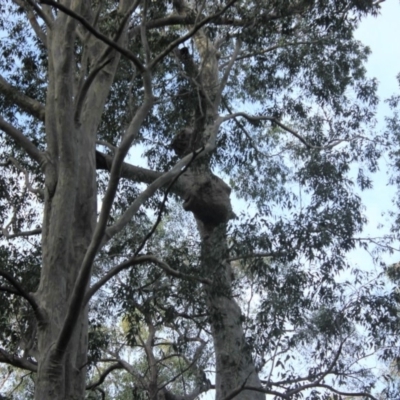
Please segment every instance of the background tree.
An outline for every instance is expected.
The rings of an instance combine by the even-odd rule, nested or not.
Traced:
[[[221,2],[171,1],[89,1],[16,0],[1,2],[1,29],[9,34],[1,44],[0,77],[2,146],[1,207],[3,226],[1,298],[4,311],[0,361],[35,373],[35,399],[76,399],[84,397],[88,365],[112,350],[114,359],[122,363],[101,326],[112,325],[119,317],[127,321],[129,345],[141,340],[151,377],[146,384],[152,399],[164,393],[165,383],[160,377],[165,350],[157,350],[156,327],[182,333],[183,345],[174,358],[187,358],[195,375],[206,364],[186,342],[205,340],[202,333],[192,336],[190,330],[197,326],[213,342],[216,399],[263,399],[266,392],[285,398],[300,396],[302,391],[319,387],[335,393],[338,389],[324,383],[329,374],[340,376],[337,386],[347,383],[341,378],[355,362],[339,363],[352,322],[362,323],[371,334],[369,344],[380,349],[396,332],[395,296],[385,295],[378,307],[370,295],[369,314],[360,312],[363,296],[345,307],[333,275],[347,267],[345,254],[359,243],[354,236],[365,223],[360,198],[354,194],[349,172],[353,161],[362,164],[356,181],[363,189],[371,186],[366,170],[375,170],[380,142],[372,136],[376,83],[366,79],[363,64],[369,52],[352,35],[362,15],[376,13],[379,5],[370,1],[237,1]],[[198,230],[198,242],[190,252],[182,245],[168,249],[151,243],[169,194],[180,198],[184,209],[194,215],[191,231]],[[293,347],[303,339],[315,340],[314,365],[306,375],[259,376],[266,364],[262,354],[279,353],[283,342]],[[236,300],[241,288],[236,284],[231,261],[250,260],[241,266],[254,281],[261,296],[257,325],[248,324]],[[252,207],[246,215],[234,216],[229,199],[232,190]],[[143,151],[150,169],[137,166],[138,151]],[[175,324],[184,318],[190,321],[187,332]],[[155,225],[148,222],[145,209],[156,213]],[[295,338],[285,337],[288,325],[296,332]],[[203,390],[205,381],[197,385],[192,381],[193,390]],[[138,366],[125,366],[129,373],[138,372]],[[378,333],[376,322],[384,322],[384,328]],[[357,394],[368,397],[369,386]],[[259,334],[259,344],[250,333]],[[355,352],[349,344],[347,355]],[[320,297],[310,302],[310,294]]]

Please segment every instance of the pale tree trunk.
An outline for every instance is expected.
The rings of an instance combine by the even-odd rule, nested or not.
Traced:
[[[38,370],[35,386],[35,396],[36,400],[75,399],[83,399],[85,395],[88,330],[88,308],[84,305],[72,311],[79,315],[76,325],[72,327],[65,326],[65,321],[71,297],[84,257],[91,242],[96,224],[97,199],[95,148],[97,129],[109,90],[120,57],[115,53],[112,60],[94,79],[81,105],[76,104],[77,95],[82,88],[84,80],[79,81],[75,78],[80,73],[85,75],[87,71],[77,71],[74,56],[74,43],[76,23],[73,19],[60,12],[47,36],[48,40],[49,66],[49,81],[47,91],[45,124],[46,128],[47,146],[43,167],[45,174],[45,203],[42,236],[43,261],[39,288],[35,296],[45,316],[44,322],[38,325]],[[86,48],[88,60],[93,63],[96,58],[107,47],[102,43],[87,36]],[[75,1],[69,6],[78,13],[84,13],[85,2]],[[72,332],[66,335],[68,339],[62,343],[62,349],[57,348],[62,330]],[[79,120],[76,112],[79,106]]]
[[[246,343],[242,326],[243,318],[240,308],[232,296],[232,270],[230,265],[227,261],[228,255],[226,236],[226,223],[222,223],[216,227],[205,232],[201,228],[202,240],[202,266],[206,277],[212,280],[212,285],[205,287],[206,296],[214,344],[216,367],[216,400],[222,400],[235,389],[240,388],[242,385],[261,388],[261,384],[252,359],[251,350]],[[234,398],[242,400],[265,400],[265,395],[260,392],[243,390]]]
[[[242,326],[243,318],[240,308],[233,297],[232,288],[232,268],[228,261],[229,256],[226,233],[227,223],[232,216],[232,211],[230,201],[230,188],[219,178],[210,172],[205,164],[194,166],[191,171],[182,177],[185,182],[185,188],[182,197],[186,199],[183,205],[186,211],[191,211],[196,219],[201,239],[201,264],[204,277],[212,281],[212,285],[205,285],[204,290],[209,314],[215,352],[216,372],[216,400],[222,400],[235,390],[245,386],[256,388],[262,388],[252,357],[251,350],[246,343]],[[265,400],[265,394],[252,390],[240,390],[234,398],[240,400]]]
[[[213,281],[213,285],[205,287],[205,291],[214,343],[216,366],[216,400],[222,400],[234,390],[244,386],[262,388],[251,354],[251,350],[246,344],[243,331],[241,310],[232,296],[232,271],[229,263],[226,233],[226,225],[232,215],[230,200],[230,188],[219,178],[212,174],[206,160],[194,163],[186,177],[187,181],[183,197],[185,210],[192,211],[197,221],[202,242],[202,258],[201,263],[205,276]],[[180,58],[191,81],[195,93],[199,92],[196,98],[192,127],[186,132],[191,132],[192,138],[188,143],[185,135],[180,134],[175,142],[179,146],[173,147],[179,156],[207,143],[210,139],[213,125],[218,125],[218,113],[225,84],[229,74],[228,66],[223,77],[219,76],[218,59],[218,51],[204,30],[200,29],[194,36],[194,42],[201,60],[196,67],[194,60],[188,55]],[[265,400],[265,394],[255,391],[241,390],[235,398],[239,400]],[[190,10],[185,0],[175,0],[175,5],[179,13],[184,14]],[[237,42],[232,60],[236,57],[241,42]]]

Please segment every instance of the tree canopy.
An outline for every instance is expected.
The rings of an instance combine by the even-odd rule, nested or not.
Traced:
[[[5,378],[0,388],[9,398],[60,399],[127,399],[192,400],[213,389],[217,400],[298,399],[376,398],[392,395],[396,388],[389,375],[373,365],[378,358],[395,368],[399,355],[399,300],[395,267],[390,269],[391,286],[383,269],[375,273],[353,268],[346,255],[356,247],[368,249],[371,243],[360,235],[367,220],[359,191],[372,189],[371,173],[376,172],[381,154],[387,151],[388,141],[395,146],[398,132],[397,113],[389,122],[390,135],[377,135],[375,125],[377,81],[366,77],[365,63],[370,50],[353,37],[362,17],[379,14],[380,1],[338,0],[232,0],[228,1],[184,0],[5,0],[0,5],[0,224],[0,361]],[[390,104],[396,109],[399,98],[393,97]],[[396,158],[398,145],[390,150]]]

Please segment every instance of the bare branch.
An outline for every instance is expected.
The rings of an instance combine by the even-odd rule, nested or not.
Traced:
[[[261,387],[247,386],[245,384],[246,382],[242,385],[238,387],[231,391],[228,395],[223,398],[223,400],[230,400],[232,399],[240,393],[245,390],[247,390],[268,394],[273,395],[283,399],[290,400],[290,396],[287,395],[273,390],[265,389]]]
[[[148,262],[154,263],[160,268],[165,271],[168,275],[182,279],[200,282],[204,284],[210,285],[212,283],[209,279],[197,277],[192,275],[183,273],[176,270],[172,268],[166,263],[159,259],[153,255],[142,255],[138,256],[135,256],[124,262],[114,267],[105,275],[94,284],[90,288],[87,292],[85,296],[84,304],[86,304],[95,293],[106,283],[120,272],[133,266]]]
[[[237,58],[240,52],[241,46],[241,40],[238,38],[236,41],[235,48],[234,52],[224,72],[215,101],[215,105],[214,106],[217,111],[221,101],[222,95],[223,92],[227,83],[230,73]]]
[[[0,286],[0,291],[12,294],[14,294],[18,295],[19,293],[15,288],[4,286]]]
[[[343,347],[344,343],[345,343],[349,336],[342,340],[333,360],[327,370],[322,372],[320,376],[315,380],[311,383],[298,386],[297,388],[287,392],[288,395],[291,396],[309,388],[320,386],[320,383],[323,379],[324,378],[331,373],[337,362],[341,354]]]
[[[43,122],[45,118],[45,106],[38,101],[27,96],[19,92],[19,90],[10,84],[0,75],[0,91],[5,95],[13,102],[17,105],[24,111],[37,118]]]
[[[27,0],[35,11],[46,24],[49,28],[52,26],[52,22],[53,22],[52,18],[41,8],[38,5],[35,0]]]
[[[26,237],[40,234],[42,233],[42,229],[38,228],[30,231],[21,232],[17,232],[12,234],[8,234],[8,232],[4,230],[3,229],[0,233],[1,234],[7,239],[12,239],[18,237]]]
[[[34,298],[30,293],[26,292],[17,280],[9,273],[5,271],[0,270],[0,276],[1,276],[7,280],[16,290],[20,296],[27,300],[27,301],[30,305],[34,311],[35,315],[39,322],[44,322],[45,320],[43,313],[38,304]]]
[[[231,114],[227,115],[220,118],[224,121],[238,117],[242,117],[246,119],[250,122],[269,121],[277,125],[294,136],[302,143],[308,148],[318,150],[325,150],[330,149],[334,147],[343,142],[348,141],[345,139],[339,139],[332,141],[328,143],[324,146],[315,146],[308,143],[306,139],[296,131],[284,124],[278,119],[274,117],[262,116],[253,116],[243,112],[238,112]]]
[[[112,58],[109,58],[102,63],[95,67],[89,74],[88,78],[84,82],[82,87],[78,94],[75,109],[74,121],[78,124],[80,123],[80,118],[83,107],[84,101],[89,90],[91,85],[98,74],[102,69],[112,61]]]
[[[172,51],[180,44],[191,38],[193,35],[205,25],[214,19],[218,18],[221,15],[236,2],[239,0],[231,0],[228,4],[223,7],[220,11],[212,15],[205,18],[198,23],[185,35],[177,39],[168,45],[151,63],[149,66],[150,70],[161,61]]]
[[[146,71],[146,69],[138,58],[132,52],[125,48],[121,46],[116,42],[110,39],[97,30],[84,18],[67,7],[63,5],[52,0],[40,0],[41,3],[50,5],[60,10],[66,14],[72,17],[82,24],[86,29],[96,37],[120,53],[133,62],[136,68],[142,73]]]
[[[159,389],[164,389],[170,384],[175,381],[181,376],[192,368],[196,368],[196,363],[200,357],[207,343],[207,342],[199,338],[191,338],[185,337],[186,341],[195,341],[200,342],[199,346],[196,348],[195,353],[192,360],[188,360],[183,354],[176,354],[170,356],[181,357],[184,359],[187,364],[185,368],[180,370],[178,374],[166,381],[164,383]],[[187,395],[183,396],[182,395],[182,399],[187,400],[192,400],[202,393],[210,389],[210,384],[201,384],[194,388],[192,392]],[[163,360],[168,358],[168,357]]]
[[[124,213],[115,224],[108,228],[105,233],[104,242],[106,242],[123,229],[139,209],[144,202],[148,199],[159,189],[171,181],[176,180],[193,160],[194,158],[199,156],[199,154],[203,152],[203,148],[190,154],[179,161],[173,168],[162,175],[148,186],[135,200]]]
[[[148,184],[159,178],[162,174],[162,172],[155,171],[148,169],[140,167],[135,166],[131,164],[123,162],[121,169],[121,177],[127,179],[137,182],[148,183]],[[110,172],[113,162],[113,157],[109,155],[103,153],[97,150],[96,153],[96,168],[99,170],[106,170]],[[103,142],[99,142],[97,143],[109,147],[112,151],[116,151],[117,148],[107,143]]]
[[[113,145],[106,141],[101,140],[97,140],[96,143],[98,145],[100,145],[108,148],[113,153],[115,153],[117,151],[117,147]]]
[[[378,400],[376,397],[368,393],[362,392],[346,392],[340,391],[336,389],[329,385],[320,383],[317,384],[313,383],[309,383],[311,384],[301,386],[299,389],[296,389],[296,393],[297,393],[304,390],[314,388],[318,388],[318,387],[327,389],[332,392],[343,396],[360,397],[364,398],[368,398],[372,400]],[[293,391],[289,392],[292,393]]]
[[[28,6],[26,3],[21,0],[13,0],[17,5],[24,9],[26,13],[31,26],[39,40],[41,41],[44,46],[47,46],[47,38],[45,33],[42,29],[37,20],[33,11],[32,10],[32,5]]]
[[[17,145],[21,146],[27,153],[31,158],[39,163],[41,163],[43,159],[43,155],[33,143],[20,131],[7,122],[0,116],[0,129],[4,131],[8,135],[15,141]]]
[[[242,131],[247,138],[249,142],[251,147],[259,154],[264,157],[270,158],[281,154],[281,151],[277,154],[272,154],[274,155],[267,154],[261,151],[256,144],[250,134],[246,128],[239,119],[235,117],[234,120],[237,125]],[[226,98],[222,97],[222,104],[231,115],[233,112],[230,107],[228,103],[225,99]]]
[[[3,363],[11,365],[15,367],[27,370],[33,372],[37,372],[37,365],[27,359],[21,358],[10,354],[3,349],[0,348],[0,363]]]
[[[181,170],[179,174],[174,177],[169,184],[164,194],[164,197],[159,208],[158,216],[152,228],[146,235],[136,250],[134,256],[138,255],[144,247],[147,242],[151,237],[154,233],[158,226],[161,221],[163,211],[164,211],[166,201],[167,201],[169,193],[171,189],[180,176],[186,171],[199,153],[194,152],[192,157],[188,164]]]
[[[113,364],[103,371],[97,381],[93,382],[86,386],[86,390],[93,390],[95,389],[103,383],[109,374],[115,370],[120,369],[124,369],[123,365],[119,362]]]
[[[228,258],[227,260],[228,262],[246,259],[255,258],[268,258],[275,257],[280,255],[284,255],[281,253],[272,252],[268,253],[255,253],[249,254],[233,257]]]

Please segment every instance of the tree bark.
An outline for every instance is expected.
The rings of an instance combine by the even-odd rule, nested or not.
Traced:
[[[101,116],[119,60],[119,55],[115,54],[111,61],[96,75],[81,104],[77,104],[77,94],[82,88],[82,82],[77,82],[74,78],[81,72],[76,70],[74,54],[74,42],[76,22],[71,18],[60,12],[48,33],[49,60],[45,126],[47,143],[46,160],[42,165],[45,175],[45,201],[43,217],[42,242],[43,257],[40,284],[35,296],[39,305],[45,316],[45,322],[38,326],[38,370],[35,386],[35,400],[83,399],[85,395],[88,333],[88,309],[84,305],[73,311],[79,316],[76,326],[65,326],[66,317],[69,310],[71,297],[87,250],[91,242],[96,225],[97,205],[96,163],[95,151],[97,130]],[[105,45],[90,38],[86,44],[88,57],[95,67],[94,61]],[[79,13],[84,2],[76,1],[71,2],[71,9]],[[57,349],[61,332],[69,330],[66,341]]]
[[[202,264],[205,275],[212,280],[213,284],[205,287],[205,291],[210,319],[214,344],[216,364],[216,400],[222,400],[233,390],[241,386],[262,387],[253,361],[250,348],[246,343],[242,326],[243,318],[240,308],[232,296],[232,270],[230,264],[226,261],[228,257],[228,251],[226,237],[226,223],[222,223],[211,230],[204,231],[204,226],[200,230],[202,237]],[[234,399],[247,400],[265,400],[265,395],[259,392],[243,390]]]
[[[233,390],[241,386],[262,387],[253,361],[250,348],[246,343],[242,326],[243,318],[240,308],[233,298],[232,289],[232,279],[233,275],[231,265],[226,261],[229,257],[226,232],[228,220],[233,216],[229,197],[230,187],[213,174],[203,164],[203,168],[196,166],[183,178],[187,180],[193,180],[191,184],[187,182],[186,187],[187,192],[183,196],[185,200],[183,207],[188,211],[192,211],[196,219],[201,238],[201,263],[204,276],[212,281],[212,285],[205,285],[204,289],[210,320],[215,352],[216,370],[216,400],[222,400]],[[259,392],[243,390],[234,399],[247,400],[265,400],[265,395]]]

